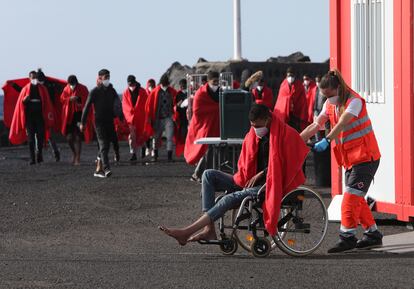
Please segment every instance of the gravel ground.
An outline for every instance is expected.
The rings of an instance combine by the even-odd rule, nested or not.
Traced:
[[[131,165],[127,160],[127,144],[121,143],[121,164],[113,166],[113,176],[107,179],[93,178],[96,145],[88,145],[84,147],[81,166],[74,167],[69,164],[70,155],[66,145],[61,143],[62,161],[58,163],[54,162],[49,151],[45,151],[45,161],[42,165],[28,166],[28,147],[0,148],[0,288],[253,288],[414,288],[414,254],[397,255],[377,252],[356,252],[332,256],[326,254],[326,250],[336,241],[339,224],[330,224],[326,238],[321,247],[310,256],[303,258],[293,258],[275,249],[266,259],[256,259],[241,249],[233,256],[223,256],[218,247],[193,244],[181,247],[174,241],[158,231],[157,225],[181,226],[191,222],[200,215],[200,185],[189,180],[193,168],[185,164],[182,159],[167,164],[165,154],[161,154],[159,163],[147,165]],[[391,216],[377,215],[381,230],[385,235],[408,231],[404,224],[390,221]],[[316,188],[329,205],[329,188]]]

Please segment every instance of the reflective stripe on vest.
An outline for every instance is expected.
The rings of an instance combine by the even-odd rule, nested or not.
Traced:
[[[369,117],[368,116],[367,114],[366,116],[360,119],[358,119],[351,123],[345,126],[345,129],[344,127],[343,132],[349,131],[350,130],[368,121],[370,121]]]
[[[373,131],[372,127],[371,125],[361,130],[351,134],[345,137],[339,139],[340,143],[342,143],[342,144],[356,139],[364,136],[368,134]]]

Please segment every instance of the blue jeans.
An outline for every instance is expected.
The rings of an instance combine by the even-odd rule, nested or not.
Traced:
[[[207,213],[207,214],[213,222],[223,216],[225,212],[240,205],[243,199],[248,196],[256,196],[261,186],[257,186],[252,188],[242,188],[236,185],[233,180],[233,176],[229,174],[216,170],[209,169],[204,172],[202,178],[202,211]],[[216,204],[215,201],[215,193],[218,191],[227,191],[234,191],[234,192],[226,195],[220,199]]]

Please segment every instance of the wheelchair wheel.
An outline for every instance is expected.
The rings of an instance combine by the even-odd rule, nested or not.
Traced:
[[[220,248],[224,255],[232,255],[237,251],[238,247],[238,245],[237,240],[231,237],[232,238],[228,238],[222,239],[223,243],[220,244]]]
[[[267,257],[270,253],[272,249],[271,242],[266,238],[258,238],[254,240],[253,241],[251,245],[251,251],[254,257],[263,258],[263,257]]]
[[[241,217],[237,226],[234,230],[234,234],[233,235],[242,248],[248,252],[251,252],[251,248],[254,238],[251,229],[251,222],[256,219],[260,217],[257,211],[253,210],[250,210],[250,204],[254,200],[249,200],[242,209],[241,213]],[[231,223],[235,226],[236,219],[238,214],[241,207],[236,209],[232,210],[231,219]],[[264,227],[259,224],[256,228],[256,232],[259,237],[264,237]],[[259,193],[265,191],[265,185],[260,188]]]
[[[306,187],[299,187],[289,193],[282,199],[281,210],[278,223],[278,233],[273,238],[276,245],[284,252],[292,256],[304,256],[312,253],[320,246],[326,234],[328,225],[328,217],[326,208],[321,197],[317,193]]]

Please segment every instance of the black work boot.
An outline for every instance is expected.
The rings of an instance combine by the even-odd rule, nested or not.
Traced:
[[[346,237],[340,236],[340,238],[338,242],[333,247],[328,250],[328,253],[339,253],[350,250],[356,248],[357,242],[357,238],[354,236]]]
[[[57,149],[54,153],[55,161],[58,162],[60,161],[60,153]]]
[[[167,152],[168,156],[168,162],[172,162],[173,161],[172,154],[173,156],[173,151],[169,151]]]
[[[377,248],[382,246],[382,241],[383,235],[377,230],[373,232],[365,232],[363,235],[362,239],[357,242],[356,248],[361,249],[366,249]]]

